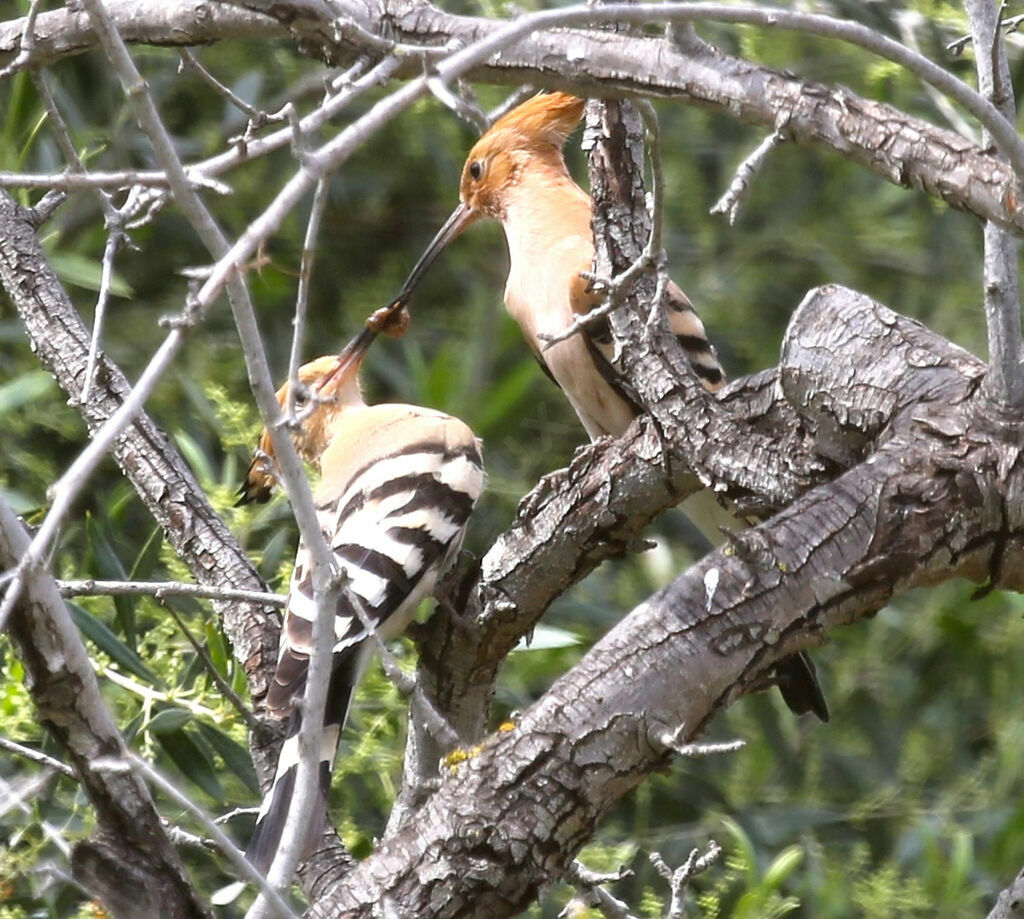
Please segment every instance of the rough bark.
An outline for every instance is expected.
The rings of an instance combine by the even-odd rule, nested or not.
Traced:
[[[514,916],[566,865],[612,802],[665,761],[665,734],[693,738],[717,709],[757,682],[758,674],[772,662],[812,643],[825,629],[869,616],[896,592],[959,575],[1013,589],[1021,587],[1022,525],[1020,439],[1014,420],[996,416],[980,391],[983,365],[926,329],[853,292],[830,287],[810,294],[793,319],[781,374],[791,398],[816,434],[870,450],[870,457],[835,480],[818,486],[728,548],[717,551],[634,610],[507,732],[495,734],[453,775],[449,775],[407,828],[385,840],[371,857],[317,899],[312,916],[370,916],[374,904],[389,902],[411,916]],[[864,352],[876,356],[877,366],[862,374]]]
[[[97,829],[92,838],[76,845],[71,856],[76,880],[99,897],[114,919],[134,919],[142,914],[159,919],[196,919],[210,915],[192,890],[175,851],[165,833],[147,787],[133,772],[104,769],[102,763],[122,759],[128,751],[106,706],[85,648],[49,573],[29,569],[20,597],[11,614],[7,630],[24,666],[40,721],[67,752],[96,816]],[[0,569],[14,568],[29,546],[29,535],[0,495]]]
[[[987,919],[1020,919],[1024,914],[1024,868],[1011,885],[999,894],[996,904],[988,914]]]
[[[508,84],[529,83],[574,91],[585,96],[643,95],[682,99],[773,130],[781,125],[796,142],[821,146],[856,162],[890,182],[921,191],[1000,226],[1017,236],[1024,235],[1024,208],[1016,180],[1008,164],[960,136],[881,103],[721,53],[702,43],[681,48],[668,40],[604,32],[564,29],[536,33],[515,43],[467,75],[470,80]],[[348,7],[360,15],[336,28],[327,3],[295,2],[180,3],[172,7],[163,0],[115,0],[107,4],[125,40],[155,44],[190,45],[242,37],[293,38],[305,52],[338,64],[349,64],[362,54],[378,60],[396,40],[421,49],[426,56],[452,44],[468,44],[488,36],[504,24],[500,21],[453,15],[418,0],[366,0]],[[38,16],[36,62],[44,64],[94,44],[83,14],[58,9]],[[0,67],[10,62],[18,51],[23,19],[0,23]],[[398,77],[415,77],[422,72],[423,60],[406,52]]]

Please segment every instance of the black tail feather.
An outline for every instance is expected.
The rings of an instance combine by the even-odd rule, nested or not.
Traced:
[[[817,680],[816,669],[809,655],[804,651],[779,662],[775,668],[775,681],[787,705],[794,714],[801,715],[812,712],[823,722],[828,722],[830,718],[827,702]]]
[[[301,713],[295,708],[290,718],[287,734],[279,757],[277,773],[263,800],[262,808],[245,852],[246,857],[254,867],[266,875],[276,855],[288,820],[294,794],[298,762],[298,735],[301,725]],[[337,743],[328,751],[323,751],[318,773],[318,795],[311,818],[303,831],[302,858],[312,854],[326,827],[328,798],[332,768]],[[342,668],[332,675],[325,715],[325,730],[336,725],[338,739],[346,719],[354,685],[350,668]]]

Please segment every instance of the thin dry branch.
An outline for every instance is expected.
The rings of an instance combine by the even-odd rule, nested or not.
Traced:
[[[987,221],[984,231],[984,298],[990,362],[990,372],[985,383],[986,390],[997,403],[1017,410],[1024,404],[1024,368],[1021,363],[1024,346],[1022,339],[1020,292],[1016,242],[1006,231]],[[1016,109],[1006,52],[1000,27],[1001,7],[987,0],[965,0],[971,27],[979,87],[1009,122],[1014,122]],[[991,136],[986,129],[985,141]]]

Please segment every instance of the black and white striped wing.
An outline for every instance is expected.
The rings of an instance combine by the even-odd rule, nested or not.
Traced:
[[[318,509],[318,520],[345,581],[335,614],[335,655],[343,657],[360,646],[369,637],[353,605],[357,603],[385,641],[402,633],[422,599],[432,591],[436,578],[457,553],[468,518],[483,486],[482,462],[476,443],[452,447],[445,443],[426,442],[409,445],[399,452],[362,467],[341,495]],[[308,549],[301,544],[296,559],[285,618],[281,657],[267,703],[274,710],[288,707],[293,697],[302,691],[312,643],[312,623],[316,614]]]
[[[483,487],[484,477],[479,449],[471,436],[468,443],[415,442],[359,469],[339,496],[317,507],[321,528],[347,581],[336,608],[332,670],[320,746],[319,788],[321,801],[306,832],[307,847],[318,839],[324,825],[331,768],[353,693],[373,646],[353,604],[357,604],[384,640],[398,636],[408,624],[421,600],[432,592],[437,577],[457,553],[470,512]],[[312,625],[315,615],[309,551],[300,543],[286,609],[281,655],[266,705],[273,710],[287,711],[304,689],[312,643]],[[297,707],[292,713],[272,787],[264,798],[246,854],[254,865],[266,871],[280,842],[294,790],[301,714]]]

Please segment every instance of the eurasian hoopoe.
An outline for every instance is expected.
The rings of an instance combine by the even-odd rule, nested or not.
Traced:
[[[594,249],[591,225],[592,201],[569,175],[561,148],[582,117],[585,100],[560,92],[536,95],[496,121],[471,149],[462,172],[459,203],[412,270],[399,298],[405,302],[440,251],[479,217],[492,217],[502,224],[509,249],[510,263],[504,302],[542,368],[561,387],[592,440],[604,435],[620,436],[641,410],[625,391],[612,361],[614,347],[606,320],[587,325],[582,332],[550,346],[546,342],[602,302],[581,273],[592,269]],[[669,324],[705,389],[717,392],[726,379],[701,321],[684,292],[674,283],[668,284]],[[828,721],[827,707],[809,657],[799,653],[776,666],[775,678],[789,707],[797,714],[811,712]],[[711,529],[711,542],[721,542],[721,535]]]
[[[323,830],[331,769],[354,690],[375,645],[352,605],[358,603],[384,641],[399,636],[409,624],[421,600],[432,593],[437,578],[456,557],[470,513],[483,487],[484,477],[479,441],[462,421],[438,411],[405,404],[366,405],[359,389],[358,370],[373,334],[365,330],[338,356],[322,357],[302,367],[298,376],[306,391],[296,400],[301,422],[293,436],[300,456],[320,467],[321,481],[313,494],[319,523],[340,571],[347,577],[336,608],[332,672],[321,744],[320,791],[323,799],[306,837],[307,854]],[[313,599],[310,553],[300,541],[285,610],[278,666],[265,703],[272,713],[292,713],[272,786],[263,800],[247,854],[252,863],[266,872],[278,847],[294,789],[301,713],[292,703],[304,691],[316,608]],[[242,501],[266,501],[276,483],[270,437],[265,431],[242,489]],[[288,384],[278,390],[279,403],[286,405]]]

